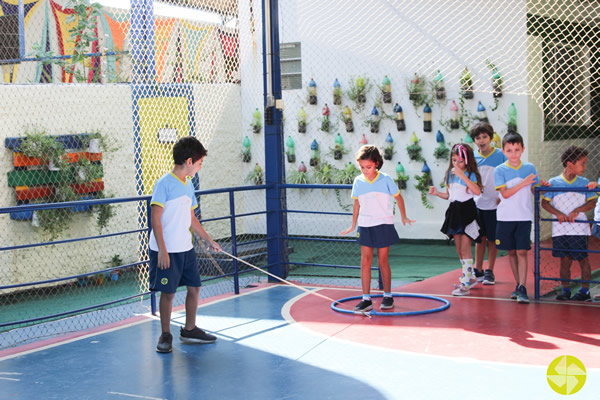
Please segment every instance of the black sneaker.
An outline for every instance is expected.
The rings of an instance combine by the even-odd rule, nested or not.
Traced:
[[[389,296],[391,297],[383,297],[383,299],[380,308],[382,310],[392,309],[394,306],[394,302],[393,297]]]
[[[561,290],[561,293],[556,296],[556,300],[569,300],[571,297],[571,292],[569,291]]]
[[[182,326],[180,329],[180,341],[187,343],[201,343],[205,344],[210,343],[214,343],[217,338],[212,335],[207,333],[198,327],[194,327],[191,331],[187,331]]]
[[[362,300],[361,302],[357,304],[354,308],[354,311],[358,311],[363,312],[369,311],[373,309],[372,302],[371,300]]]
[[[521,285],[518,290],[517,301],[519,303],[525,304],[529,303],[529,297],[528,299],[526,288],[522,285]]]
[[[517,284],[515,289],[512,293],[510,298],[512,299],[516,299],[518,298],[519,290],[519,285]]]
[[[484,272],[481,270],[474,268],[474,272],[477,282],[482,282],[484,279]]]
[[[591,299],[591,295],[589,293],[585,293],[580,290],[572,297],[572,300],[579,301],[586,301]]]
[[[484,285],[495,285],[495,278],[494,274],[492,270],[487,269],[484,273],[483,284]]]
[[[172,351],[172,342],[173,338],[171,334],[172,333],[162,333],[159,339],[156,349],[157,352],[162,353],[167,353]]]

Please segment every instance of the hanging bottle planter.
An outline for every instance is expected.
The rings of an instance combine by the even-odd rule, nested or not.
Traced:
[[[473,82],[471,74],[469,70],[465,67],[461,74],[460,79],[460,86],[462,94],[465,99],[471,99],[474,97],[473,90]]]
[[[362,145],[364,145],[368,144],[368,141],[365,135],[366,134],[363,134],[361,139],[359,143]]]
[[[252,127],[254,133],[260,133],[262,126],[262,117],[261,113],[258,108],[256,108],[253,114],[253,118]]]
[[[307,168],[302,160],[298,168],[299,173],[300,172],[306,173],[307,172]]]
[[[363,105],[366,101],[366,93],[365,95],[366,84],[365,80],[362,76],[358,76],[355,81],[356,85],[357,94],[356,99],[357,103],[363,103]]]
[[[432,111],[429,105],[430,104],[426,104],[423,111],[424,111],[424,131],[427,132],[431,132],[432,130]]]
[[[376,106],[374,106],[371,112],[371,117],[369,121],[371,134],[372,133],[377,133],[379,132],[379,128],[380,118],[379,112]]]
[[[400,160],[397,164],[396,168],[396,172],[397,176],[396,182],[400,190],[401,189],[402,190],[407,188],[407,181],[410,179],[408,175],[405,174],[405,170]]]
[[[410,142],[412,143],[411,145],[407,146],[407,152],[410,160],[417,161],[423,160],[421,153],[422,148],[419,144],[419,140],[417,137],[415,131],[411,136]]]
[[[339,133],[338,133],[335,139],[335,145],[333,151],[333,158],[336,160],[341,160],[343,156],[344,152],[344,145],[343,140]]]
[[[449,108],[450,110],[450,129],[459,129],[460,127],[459,118],[459,110],[458,106],[454,100],[452,100],[452,102]]]
[[[388,76],[386,75],[385,74],[382,84],[382,89],[381,87],[382,92],[383,102],[386,103],[391,103],[392,99],[391,88],[391,82]]]
[[[449,160],[449,156],[450,150],[446,145],[444,136],[441,131],[438,130],[438,131],[436,135],[436,142],[438,143],[438,147],[434,150],[434,157],[438,160]]]
[[[337,78],[336,78],[333,85],[333,104],[336,105],[341,105],[342,103],[342,91],[341,86]]]
[[[410,80],[409,89],[409,100],[413,102],[414,102],[418,101],[422,93],[423,86],[423,82],[422,82],[420,77],[415,73],[413,78]]]
[[[426,182],[427,186],[433,186],[433,181],[431,175],[431,171],[429,167],[428,166],[426,161],[424,161],[424,163],[423,167],[421,171],[423,174],[427,174],[427,178]]]
[[[443,76],[440,71],[441,70],[437,70],[437,73],[433,80],[435,91],[437,101],[438,100],[445,100],[446,96],[446,91],[445,89]]]
[[[306,133],[306,120],[307,116],[305,110],[301,108],[298,114],[298,132],[301,133]]]
[[[249,136],[246,136],[243,141],[242,160],[242,161],[247,163],[251,161],[251,143],[248,137]]]
[[[286,143],[287,150],[286,151],[287,160],[289,163],[293,163],[296,161],[295,150],[295,143],[291,136],[288,136]]]
[[[471,148],[473,143],[474,143],[472,138],[469,133],[467,133],[463,141],[463,143],[468,144]]]
[[[308,86],[309,104],[314,105],[318,104],[317,103],[317,86],[315,81],[311,77],[311,79]]]
[[[433,186],[433,181],[431,175],[431,171],[424,159],[424,165],[421,171],[423,175],[416,175],[415,177],[417,181],[415,188],[420,192],[421,196],[421,201],[424,207],[428,209],[433,209],[433,205],[429,202],[428,197],[429,190],[430,186]]]
[[[352,117],[352,112],[348,106],[347,105],[344,109],[341,117],[345,125],[347,133],[348,132],[352,132],[354,131],[354,127]]]
[[[322,110],[322,113],[323,117],[321,123],[321,130],[325,132],[329,132],[330,128],[330,119],[329,121],[330,110],[327,104],[326,103]]]
[[[314,167],[318,167],[320,163],[320,155],[318,142],[314,139],[310,146],[311,152],[310,158],[309,165]]]
[[[384,149],[384,159],[388,160],[392,159],[395,152],[394,149],[394,142],[390,132],[387,136],[386,139],[386,145]]]
[[[290,173],[289,174],[288,179],[287,179],[289,183],[296,184],[306,184],[310,183],[309,181],[309,177],[307,172],[307,168],[302,160],[297,170]]]
[[[488,123],[489,121],[487,115],[486,109],[484,105],[479,100],[477,108],[478,117],[479,121]]]
[[[517,110],[515,105],[513,101],[510,106],[508,110],[508,123],[507,128],[508,132],[516,133],[517,131]]]
[[[493,147],[501,149],[501,143],[502,141],[499,135],[495,132],[494,132],[491,144]]]
[[[503,85],[503,79],[496,65],[488,60],[486,62],[491,71],[492,75],[491,80],[493,91],[493,97],[498,98],[502,97]]]
[[[403,113],[403,110],[401,106],[397,103],[396,103],[394,107],[395,119],[396,123],[397,131],[405,131],[406,129]]]

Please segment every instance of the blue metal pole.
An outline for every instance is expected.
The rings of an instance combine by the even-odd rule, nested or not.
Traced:
[[[24,20],[25,16],[24,7],[24,0],[19,0],[18,5],[18,20],[19,42],[19,51],[20,57],[22,60],[25,56],[25,24]],[[44,45],[45,47],[45,42]]]
[[[147,239],[146,243],[149,243],[149,238],[150,232],[152,228],[151,217],[151,197],[150,199],[146,199],[145,203],[146,205],[147,224],[148,230],[146,235]],[[151,311],[152,315],[156,315],[157,309],[156,296],[156,292],[152,291],[150,296],[151,304]]]
[[[231,233],[231,237],[232,247],[231,251],[234,256],[237,257],[237,244],[236,237],[235,204],[234,197],[235,195],[233,191],[229,192],[230,211],[231,221],[230,219]],[[239,282],[238,263],[236,258],[233,259],[234,281],[234,290],[235,294],[239,294]]]
[[[539,207],[540,195],[538,188],[536,188],[534,194],[534,284],[535,282],[534,291],[534,296],[536,300],[540,298],[540,211]]]
[[[265,96],[264,102],[265,162],[266,197],[267,219],[267,244],[269,272],[285,279],[289,272],[284,236],[287,236],[287,220],[283,210],[286,210],[286,191],[279,186],[285,183],[284,168],[284,160],[282,111],[275,106],[282,97],[279,45],[278,0],[262,0],[263,30],[263,66],[264,74],[263,83]],[[269,277],[269,281],[277,281]]]

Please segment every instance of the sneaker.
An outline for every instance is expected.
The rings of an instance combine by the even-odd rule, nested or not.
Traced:
[[[462,284],[460,285],[455,285],[455,289],[452,291],[452,295],[457,296],[463,296],[471,294],[468,286]]]
[[[495,278],[494,274],[492,270],[487,269],[484,273],[483,284],[484,285],[495,285]]]
[[[483,270],[481,270],[474,268],[474,272],[476,279],[477,282],[482,282],[484,279],[484,274]]]
[[[569,300],[571,297],[571,292],[569,291],[561,290],[561,293],[556,296],[556,300]]]
[[[394,306],[394,302],[393,297],[383,297],[383,299],[380,308],[382,310],[392,309]]]
[[[519,291],[517,297],[517,302],[520,303],[525,304],[529,303],[529,297],[528,299],[526,288],[522,285],[519,287]]]
[[[217,338],[212,335],[207,333],[198,327],[194,327],[191,331],[187,331],[182,326],[180,329],[180,340],[185,343],[204,343],[202,344],[210,343],[214,343]]]
[[[369,311],[373,309],[372,302],[371,300],[362,300],[361,302],[357,304],[354,308],[354,311],[364,312]]]
[[[572,297],[572,300],[579,301],[586,301],[591,299],[591,297],[589,293],[585,293],[580,290]]]
[[[172,342],[173,338],[171,334],[172,333],[162,333],[159,339],[156,349],[157,352],[162,353],[167,353],[172,351]]]
[[[517,299],[519,294],[519,285],[517,284],[515,289],[512,293],[510,298],[513,299]]]

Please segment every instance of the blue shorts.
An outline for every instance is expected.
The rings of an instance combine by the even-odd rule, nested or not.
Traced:
[[[530,221],[497,221],[496,238],[495,243],[497,248],[501,250],[530,250],[531,246],[531,239],[530,241],[532,222]]]
[[[581,260],[588,257],[588,243],[589,237],[581,235],[562,235],[560,236],[556,236],[552,238],[552,256],[561,258],[566,257],[570,257],[574,260]],[[583,250],[581,251],[570,251],[572,250]]]
[[[358,227],[357,238],[358,236],[358,242],[361,246],[365,246],[373,248],[384,248],[399,242],[399,237],[393,224],[385,224],[369,227]]]
[[[491,210],[485,210],[477,209],[479,218],[481,232],[481,236],[485,236],[488,241],[495,242],[496,236],[497,221],[495,209]]]
[[[201,287],[201,280],[197,262],[197,257],[194,248],[186,252],[174,253],[169,253],[170,265],[169,269],[158,269],[158,252],[150,250],[150,268],[149,272],[150,286],[150,290],[154,291],[158,291],[166,293],[175,293],[179,286]]]

